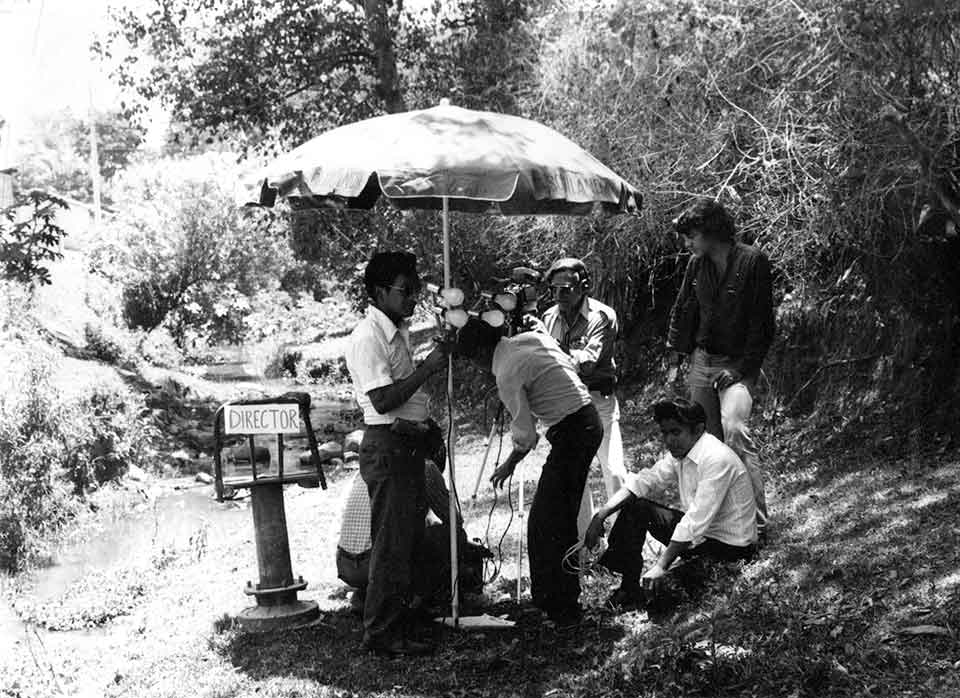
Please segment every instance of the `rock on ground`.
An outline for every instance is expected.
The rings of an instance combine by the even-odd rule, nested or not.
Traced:
[[[349,452],[359,452],[364,434],[364,430],[358,429],[347,434],[344,440],[343,450]]]

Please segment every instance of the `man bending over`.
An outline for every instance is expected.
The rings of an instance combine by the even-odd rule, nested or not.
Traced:
[[[506,461],[496,469],[491,479],[494,487],[501,487],[512,475],[517,465],[538,443],[537,420],[547,427],[546,437],[551,445],[530,510],[528,524],[528,545],[533,603],[561,628],[569,628],[579,623],[581,615],[579,602],[580,586],[577,575],[564,574],[563,556],[577,541],[577,514],[590,466],[603,437],[603,427],[596,409],[570,358],[553,338],[541,332],[524,332],[508,338],[500,330],[472,319],[459,333],[456,351],[495,376],[499,395],[512,417],[511,430],[513,449]]]
[[[757,541],[756,506],[752,483],[742,461],[728,446],[705,430],[706,417],[701,405],[680,399],[657,402],[651,409],[669,454],[650,467],[628,477],[626,484],[595,515],[585,535],[585,546],[595,548],[604,531],[604,521],[615,512],[621,512],[609,535],[609,548],[600,558],[600,564],[622,575],[621,586],[610,599],[613,606],[629,606],[643,603],[643,588],[657,590],[676,558],[702,556],[721,561],[748,559],[754,555]],[[656,563],[644,573],[642,555],[647,533],[666,546]],[[663,506],[647,497],[672,485],[677,486],[683,511]]]

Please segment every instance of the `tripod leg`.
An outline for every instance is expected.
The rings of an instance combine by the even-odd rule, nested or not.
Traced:
[[[497,420],[494,420],[488,438],[484,454],[479,471],[478,472],[474,491],[471,499],[476,500],[477,496],[483,477],[488,460],[492,447],[493,439],[498,425]]]

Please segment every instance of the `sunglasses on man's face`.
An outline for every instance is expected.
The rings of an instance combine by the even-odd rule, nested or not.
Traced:
[[[420,286],[398,286],[392,285],[386,288],[398,291],[405,297],[409,298],[418,296],[422,290]]]
[[[570,295],[576,292],[576,287],[572,286],[552,286],[551,289],[553,295],[557,297],[565,296]]]

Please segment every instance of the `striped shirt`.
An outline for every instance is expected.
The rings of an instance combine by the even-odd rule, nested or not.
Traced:
[[[651,467],[629,475],[625,485],[636,497],[647,498],[652,491],[661,491],[671,485],[677,484],[682,508],[686,512],[670,538],[675,541],[699,545],[706,537],[735,546],[746,546],[757,542],[756,515],[756,504],[751,480],[741,459],[725,444],[709,433],[704,433],[685,457],[679,460],[668,454]]]
[[[563,352],[556,340],[540,332],[523,332],[512,337],[501,339],[494,352],[492,366],[500,398],[512,416],[511,433],[514,447],[523,450],[533,449],[539,441],[536,426],[537,419],[549,428],[591,402],[590,394],[579,378],[571,358]]]
[[[421,387],[408,401],[391,411],[381,414],[374,408],[368,395],[370,391],[391,385],[410,376],[415,370],[409,336],[408,324],[404,322],[398,327],[380,309],[368,305],[365,317],[360,321],[350,336],[345,355],[347,365],[354,388],[356,399],[363,413],[365,425],[391,424],[399,418],[420,422],[427,418],[428,395]]]
[[[343,507],[338,547],[352,555],[358,555],[367,552],[372,547],[371,530],[371,506],[367,487],[359,472],[355,476]],[[449,518],[449,497],[443,476],[435,464],[428,460],[425,467],[426,499],[429,508],[444,524]]]

